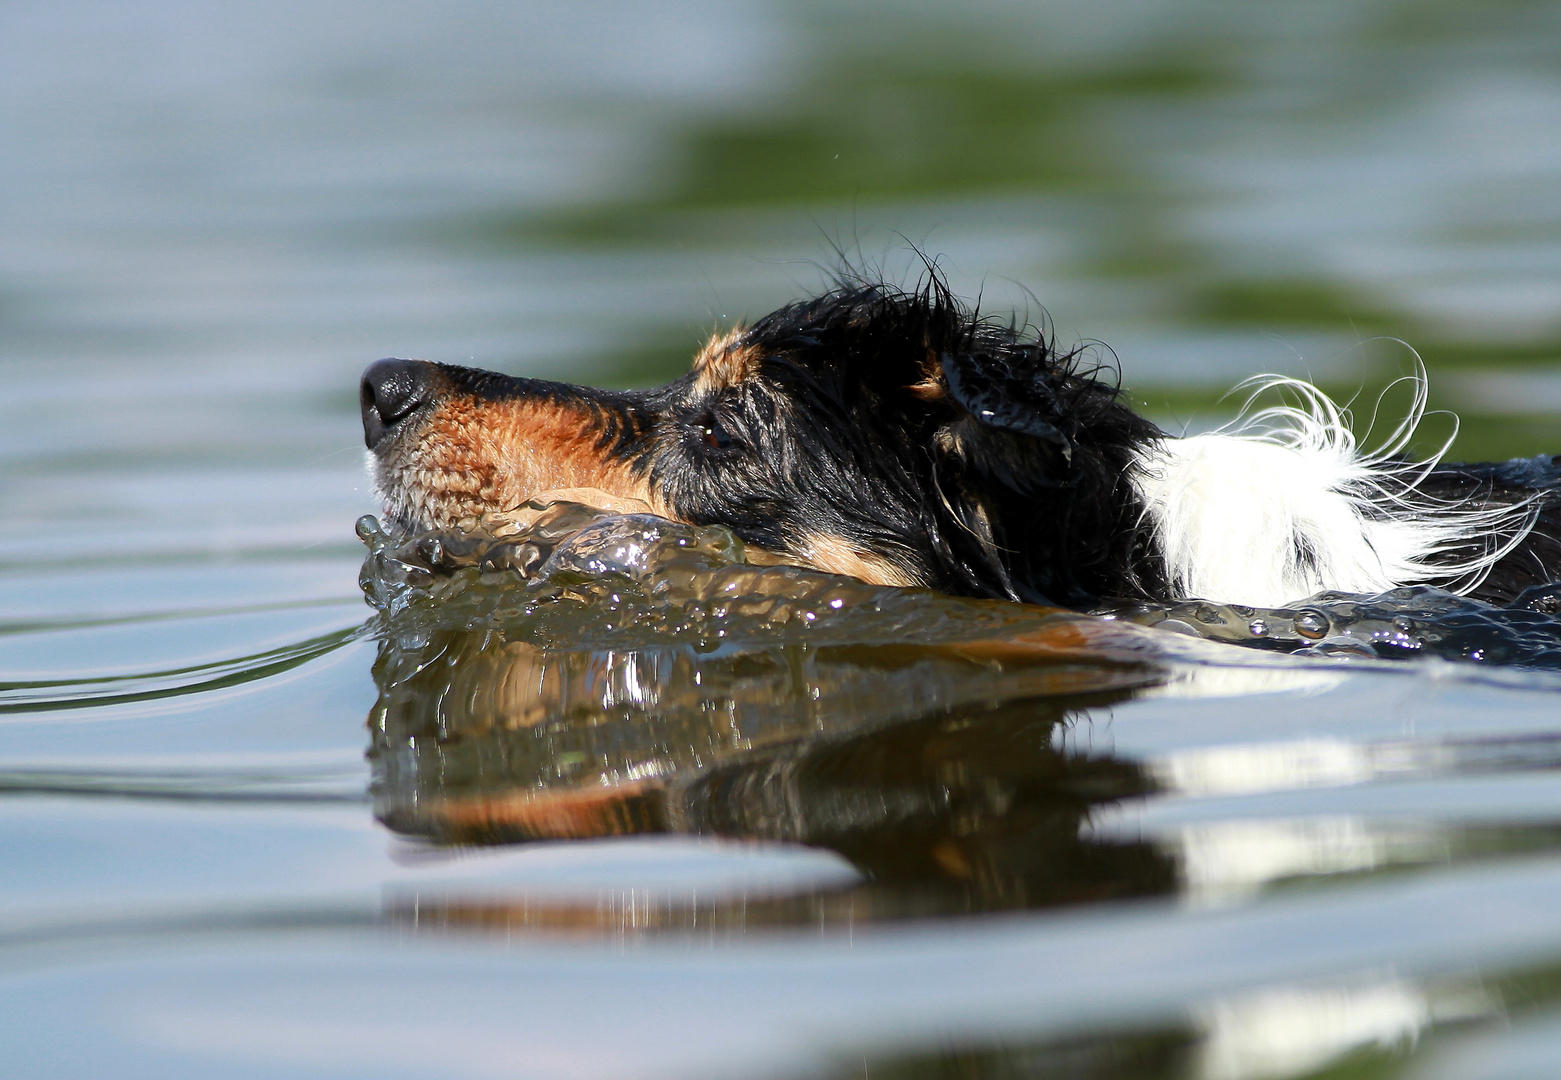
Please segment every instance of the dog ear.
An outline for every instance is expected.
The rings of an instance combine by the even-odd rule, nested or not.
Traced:
[[[1063,430],[1063,408],[1043,362],[1018,368],[1007,358],[980,352],[967,353],[945,352],[939,361],[949,398],[964,410],[979,426],[1041,440],[1058,448],[1065,460],[1072,459],[1072,443]]]
[[[1026,494],[1065,484],[1073,470],[1075,417],[1068,416],[1068,400],[1042,356],[1007,356],[980,351],[943,353],[939,361],[948,404],[954,406],[954,415],[938,429],[934,442],[945,463],[941,471],[961,489],[980,489],[991,495],[1004,491]]]
[[[1101,379],[1097,368],[1077,366],[1074,354],[1056,354],[1044,343],[945,351],[939,357],[939,381],[946,392],[934,435],[933,464],[943,545],[939,553],[949,576],[966,583],[970,592],[1086,607],[1096,597],[1145,593],[1158,569],[1142,548],[1143,531],[1137,528],[1137,504],[1127,487],[1141,450],[1161,434],[1156,426],[1134,413],[1113,381]]]
[[[1065,525],[1067,515],[1050,511],[1065,506],[1080,467],[1079,418],[1071,413],[1077,395],[1043,349],[1017,349],[1010,354],[978,350],[945,352],[938,358],[946,410],[934,437],[934,476],[943,511],[952,519],[943,534],[944,548],[940,553],[949,572],[974,590],[1030,602],[1077,603],[1084,594],[1073,579],[1068,557],[1056,547],[1058,527]]]

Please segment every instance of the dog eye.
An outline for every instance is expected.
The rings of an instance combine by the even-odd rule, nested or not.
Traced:
[[[691,426],[705,447],[718,452],[729,452],[739,448],[739,444],[728,432],[713,414],[705,413],[696,419]]]

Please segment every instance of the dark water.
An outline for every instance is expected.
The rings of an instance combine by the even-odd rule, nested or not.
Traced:
[[[1036,1077],[1546,1077],[1561,1074],[1561,685],[1549,599],[1487,610],[1438,594],[1307,598],[1274,613],[1195,605],[1091,617],[882,590],[746,560],[724,535],[560,513],[520,534],[408,547],[372,535],[366,607],[352,522],[375,509],[362,476],[354,381],[368,360],[400,354],[615,385],[657,381],[682,365],[703,332],[816,287],[836,245],[894,275],[915,269],[906,239],[940,256],[958,291],[1112,344],[1133,397],[1173,431],[1227,419],[1226,387],[1260,369],[1314,375],[1360,414],[1418,350],[1435,404],[1461,414],[1455,458],[1561,451],[1561,28],[1554,5],[1521,2],[892,4],[696,3],[214,5],[18,0],[0,11],[0,984],[0,1073],[7,1076]]]

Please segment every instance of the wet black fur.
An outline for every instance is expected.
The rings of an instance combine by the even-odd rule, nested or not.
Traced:
[[[1535,499],[1536,520],[1533,528],[1517,548],[1495,565],[1478,587],[1467,594],[1473,598],[1497,604],[1510,604],[1525,592],[1555,582],[1561,574],[1561,476],[1561,456],[1541,455],[1492,463],[1444,463],[1433,470],[1419,488],[1424,494],[1448,503],[1456,503],[1474,508],[1507,505],[1523,499]],[[1483,553],[1479,544],[1447,553],[1449,560],[1469,558]]]
[[[935,278],[913,293],[865,282],[845,282],[822,296],[791,305],[761,319],[742,338],[766,356],[757,377],[729,391],[699,399],[688,382],[672,395],[683,428],[695,432],[683,451],[655,454],[650,474],[681,518],[730,526],[748,541],[794,552],[820,533],[888,559],[916,580],[950,593],[1079,604],[1101,595],[1156,591],[1159,569],[1135,526],[1140,512],[1125,478],[1133,452],[1160,433],[1120,402],[1117,391],[1042,337],[1025,338],[1010,324],[975,318]],[[712,420],[730,436],[732,447],[715,448],[701,434]],[[910,389],[931,376],[947,388],[931,402]]]

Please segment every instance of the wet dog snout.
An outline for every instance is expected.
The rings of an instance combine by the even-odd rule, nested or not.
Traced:
[[[372,449],[390,433],[399,422],[433,399],[435,388],[436,368],[425,361],[388,358],[374,362],[365,370],[360,386],[360,402],[366,447]]]

